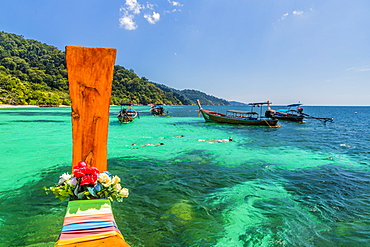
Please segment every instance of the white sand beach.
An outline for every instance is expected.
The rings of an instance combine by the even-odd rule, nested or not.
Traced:
[[[36,105],[16,105],[4,104],[0,104],[0,109],[5,108],[37,108],[40,106]],[[59,105],[56,107],[70,107],[67,105]]]
[[[0,108],[29,108],[38,107],[40,106],[32,105],[14,105],[4,104],[0,104]]]

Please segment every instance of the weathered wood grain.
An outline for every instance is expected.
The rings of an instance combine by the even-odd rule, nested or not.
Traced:
[[[107,145],[109,118],[110,96],[111,97],[113,73],[116,54],[116,49],[66,46],[66,61],[68,76],[70,95],[72,103],[72,135],[73,139],[72,162],[72,166],[76,166],[79,161],[86,161],[89,165],[97,168],[101,171],[107,171]]]

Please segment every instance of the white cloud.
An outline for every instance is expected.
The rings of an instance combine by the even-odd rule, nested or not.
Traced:
[[[138,14],[140,13],[140,9],[141,9],[144,7],[140,5],[137,1],[138,0],[126,0],[126,2],[127,10],[133,12],[134,14]]]
[[[145,20],[146,18],[147,20],[150,24],[154,24],[158,21],[160,20],[160,14],[153,11],[152,15],[146,14],[144,16]]]
[[[184,5],[180,3],[175,1],[169,0],[167,1],[174,6],[177,6],[180,7]]]
[[[277,29],[277,23],[281,22],[286,21],[286,18],[288,21],[288,17],[290,20],[294,16],[302,16],[304,13],[304,11],[299,10],[295,10],[291,12],[292,16],[292,17],[290,17],[290,14],[288,12],[284,14],[278,19],[273,23],[272,22],[272,26],[276,29]],[[310,11],[313,11],[313,9],[310,9]]]
[[[145,7],[145,9],[155,10],[154,9],[154,7],[157,6],[157,5],[149,3],[147,3]]]
[[[138,26],[137,25],[133,20],[134,16],[132,15],[127,15],[125,16],[124,16],[119,19],[120,25],[122,27],[127,30],[133,30],[137,29]]]
[[[355,67],[347,68],[346,71],[350,71],[361,72],[365,72],[370,71],[370,66],[362,66],[360,67]]]
[[[147,2],[144,4],[139,3],[138,0],[125,0],[125,6],[120,8],[120,12],[122,13],[122,17],[118,19],[121,27],[127,30],[134,30],[138,28],[138,25],[134,21],[134,17],[139,16],[144,18],[151,24],[155,24],[160,20],[161,16],[160,11],[155,11],[155,9],[160,7],[158,5]],[[180,7],[184,5],[179,2],[172,0],[167,0],[171,6],[172,10],[167,10],[162,8],[162,13],[171,13],[181,11]]]
[[[282,15],[281,20],[284,20],[289,14],[290,13],[286,13]]]
[[[302,11],[299,11],[295,10],[291,13],[293,13],[293,15],[301,15],[305,12]]]

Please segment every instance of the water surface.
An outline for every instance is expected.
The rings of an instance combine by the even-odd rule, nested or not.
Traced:
[[[155,117],[151,115],[147,106],[139,106],[140,117],[129,124],[119,124],[115,117],[120,107],[111,107],[108,146],[108,162],[110,172],[121,177],[123,185],[130,189],[130,196],[121,203],[113,203],[114,214],[118,225],[127,242],[133,246],[341,246],[369,246],[370,224],[370,160],[369,107],[304,107],[306,113],[319,117],[334,117],[334,123],[324,124],[314,119],[302,124],[283,121],[281,128],[255,127],[206,123],[198,115],[197,106],[166,106],[169,116]],[[2,171],[0,178],[0,246],[53,246],[61,229],[67,203],[45,194],[42,187],[54,185],[62,173],[71,170],[71,151],[72,147],[70,107],[59,108],[0,109],[0,167]],[[207,109],[223,112],[228,109],[247,110],[242,107],[203,106]],[[132,144],[142,145],[165,143],[161,146],[136,148]],[[233,137],[233,142],[198,141],[223,139]],[[179,138],[167,137],[184,136]]]

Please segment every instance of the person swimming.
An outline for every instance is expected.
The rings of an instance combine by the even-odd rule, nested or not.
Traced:
[[[227,139],[216,140],[214,140],[220,143],[223,142],[229,142],[234,140],[231,138]]]
[[[232,138],[228,138],[228,139],[213,140],[208,140],[200,139],[197,141],[202,141],[217,142],[221,143],[224,142],[229,142],[234,140]]]
[[[133,144],[130,146],[137,146],[134,148],[137,148],[149,146],[157,146],[164,145],[164,143],[159,143],[161,144],[147,144],[141,145]]]
[[[180,136],[166,137],[161,137],[162,139],[175,138],[179,138],[184,137],[184,135],[180,135]]]

